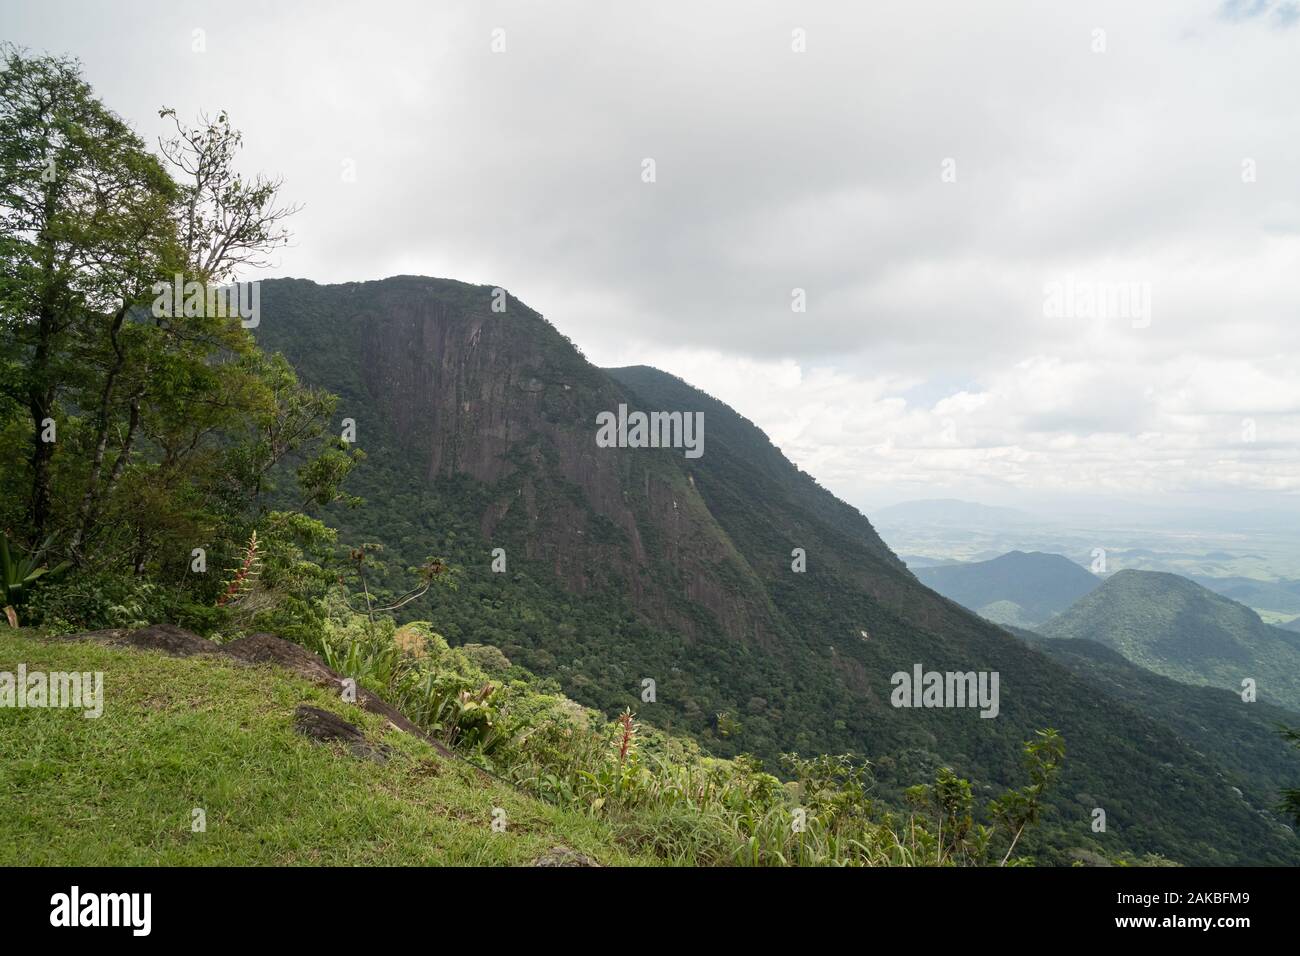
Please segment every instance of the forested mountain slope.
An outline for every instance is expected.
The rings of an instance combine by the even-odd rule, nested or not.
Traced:
[[[335,505],[326,516],[349,543],[382,542],[390,559],[389,582],[396,588],[404,566],[436,553],[461,568],[458,591],[403,610],[433,621],[450,641],[492,643],[521,665],[556,680],[572,697],[608,711],[631,704],[645,720],[691,733],[718,753],[855,752],[875,760],[879,794],[887,800],[943,764],[994,788],[1020,775],[1020,744],[1041,727],[1055,726],[1068,742],[1065,772],[1036,845],[1045,860],[1065,861],[1069,848],[1094,845],[1089,814],[1098,804],[1119,809],[1108,848],[1158,853],[1190,863],[1298,861],[1290,834],[1243,803],[1215,766],[1155,721],[1104,696],[1037,651],[922,586],[879,539],[868,520],[792,466],[752,423],[680,380],[649,368],[598,370],[540,316],[511,296],[504,313],[492,311],[493,289],[445,280],[403,277],[327,287],[298,279],[265,282],[259,343],[285,353],[305,379],[340,394],[339,417],[355,420],[357,443],[368,454],[349,484],[366,502],[353,509]],[[998,671],[1000,711],[992,720],[969,708],[899,709],[890,705],[891,675],[918,665],[938,671]],[[688,459],[679,448],[600,448],[595,440],[597,414],[629,409],[704,412],[704,454]],[[505,549],[507,571],[491,570],[496,548]],[[796,547],[806,553],[806,572],[791,570]],[[655,680],[655,701],[642,699],[645,678]]]
[[[1243,680],[1254,680],[1259,697],[1300,711],[1300,635],[1264,624],[1254,611],[1176,574],[1123,569],[1040,630],[1044,635],[1056,638],[1081,638],[1096,641],[1116,650],[1127,659],[1154,672],[1189,683],[1209,685],[1241,692]]]
[[[1117,652],[1091,640],[1046,638],[1030,630],[1007,628],[1083,679],[1097,684],[1099,691],[1145,714],[1171,730],[1189,746],[1221,767],[1243,792],[1242,798],[1261,811],[1275,808],[1279,791],[1292,787],[1300,774],[1295,750],[1277,731],[1295,722],[1295,716],[1285,709],[1262,701],[1246,704],[1237,692],[1187,684],[1154,673],[1130,662]]]
[[[929,587],[987,618],[998,622],[1034,626],[1063,611],[1100,584],[1102,580],[1067,558],[1059,554],[1013,551],[988,561],[962,563],[917,569],[917,577]]]

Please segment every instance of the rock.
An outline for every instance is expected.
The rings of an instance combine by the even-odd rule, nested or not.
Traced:
[[[248,663],[277,665],[289,670],[310,681],[320,684],[338,684],[343,680],[316,655],[302,646],[282,639],[268,633],[257,633],[231,642],[221,648],[223,653]]]
[[[360,729],[335,714],[310,705],[300,705],[295,712],[295,730],[313,740],[322,743],[338,741],[343,743],[357,757],[384,762],[392,751],[383,744],[374,745],[368,742]]]
[[[555,846],[528,865],[539,867],[601,867],[599,863],[591,857],[563,846]]]
[[[341,690],[344,678],[331,669],[315,654],[301,646],[267,633],[257,633],[230,643],[221,648],[222,653],[252,664],[270,664],[284,668],[320,686]],[[384,717],[398,729],[427,741],[442,755],[451,757],[451,752],[439,741],[424,732],[404,715],[371,692],[359,686],[356,689],[356,703],[367,711]]]
[[[179,657],[187,657],[202,654],[220,653],[221,647],[195,633],[171,624],[155,624],[122,634],[114,638],[108,638],[109,642],[149,650],[155,650]]]

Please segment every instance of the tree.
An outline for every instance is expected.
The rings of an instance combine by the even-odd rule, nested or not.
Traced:
[[[18,357],[5,384],[7,393],[26,407],[31,423],[28,518],[33,541],[43,539],[51,519],[51,466],[56,451],[60,396],[80,385],[79,408],[99,408],[101,434],[108,434],[108,412],[127,353],[119,338],[130,308],[178,260],[173,205],[180,194],[160,163],[121,119],[105,107],[81,77],[76,61],[52,57],[28,58],[7,46],[0,76],[0,330],[7,352]],[[106,345],[114,354],[103,377],[88,383],[83,359]],[[91,464],[95,473],[102,466],[103,450]],[[100,401],[88,398],[97,383]]]
[[[191,129],[166,109],[177,135],[160,141],[161,159],[95,97],[74,60],[25,55],[6,47],[0,87],[0,328],[5,377],[0,424],[12,436],[21,409],[28,453],[21,467],[0,462],[4,482],[29,487],[21,526],[32,543],[54,535],[74,563],[124,564],[140,575],[159,555],[187,556],[196,542],[216,539],[231,550],[247,539],[276,473],[289,458],[307,458],[298,470],[305,506],[349,500],[340,486],[361,453],[326,442],[313,459],[337,400],[324,390],[306,388],[283,357],[263,355],[249,331],[206,293],[216,284],[237,278],[241,269],[267,264],[267,255],[290,239],[283,222],[298,208],[278,201],[280,180],[235,170],[242,138],[223,111]],[[182,302],[159,292],[190,288]]]
[[[191,273],[205,281],[220,281],[230,278],[240,267],[260,267],[270,264],[265,257],[270,251],[289,242],[290,234],[282,223],[302,207],[277,204],[282,180],[258,174],[248,181],[234,170],[234,161],[242,144],[242,133],[232,128],[226,111],[219,112],[215,120],[203,114],[197,127],[191,127],[179,120],[174,109],[163,108],[158,114],[173,121],[177,135],[159,141],[162,155],[180,177],[183,196],[179,221],[179,232]]]
[[[1043,805],[1043,797],[1058,773],[1065,754],[1065,743],[1055,729],[1037,731],[1037,738],[1024,744],[1023,753],[1031,783],[1021,790],[1011,790],[990,804],[991,815],[1011,833],[1010,843],[999,865],[1006,866],[1020,838],[1028,826],[1038,821]]]

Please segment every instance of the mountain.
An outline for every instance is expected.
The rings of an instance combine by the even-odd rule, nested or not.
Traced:
[[[1207,756],[1225,770],[1242,792],[1242,799],[1259,809],[1274,807],[1281,789],[1292,787],[1300,774],[1294,748],[1277,733],[1279,726],[1295,724],[1295,715],[1283,708],[1260,701],[1247,707],[1233,691],[1186,684],[1154,673],[1131,662],[1112,649],[1091,640],[1048,638],[1026,629],[1008,629],[1081,678],[1097,685],[1098,691],[1148,715],[1170,729],[1196,751]]]
[[[1214,592],[1255,609],[1272,611],[1287,614],[1300,614],[1300,580],[1284,579],[1273,581],[1259,580],[1237,576],[1223,577],[1189,574],[1190,579]]]
[[[1300,635],[1264,624],[1254,611],[1180,576],[1162,572],[1122,570],[1040,629],[1046,637],[1091,639],[1114,649],[1127,659],[1158,674],[1189,683],[1241,691],[1243,679],[1255,679],[1259,697],[1300,711]]]
[[[1061,612],[1100,584],[1100,579],[1069,559],[1057,554],[1014,551],[991,560],[915,569],[917,578],[933,589],[990,620],[1025,627],[1032,627]]]
[[[774,766],[779,753],[855,753],[873,759],[877,798],[900,805],[903,791],[948,765],[989,793],[1020,780],[1023,743],[1048,726],[1061,730],[1068,750],[1063,776],[1029,848],[1044,862],[1067,863],[1077,849],[1100,847],[1090,829],[1091,811],[1103,797],[1149,825],[1124,827],[1106,839],[1105,851],[1154,852],[1188,863],[1300,863],[1300,850],[1275,821],[1241,802],[1219,767],[1144,714],[1104,696],[1045,655],[923,586],[884,544],[870,521],[788,461],[755,424],[676,377],[644,366],[604,371],[591,365],[563,335],[514,296],[502,300],[491,287],[414,276],[328,287],[299,279],[263,282],[259,344],[286,355],[304,379],[339,394],[338,419],[352,419],[365,459],[350,482],[364,504],[332,507],[324,516],[347,543],[382,542],[388,569],[375,581],[398,590],[407,566],[437,554],[459,569],[458,589],[403,610],[429,621],[453,644],[488,643],[584,704],[612,713],[630,705],[642,720],[691,735],[718,755],[753,753]],[[976,709],[891,707],[892,674],[925,670],[998,672],[1001,690],[998,717],[985,720]],[[681,448],[600,447],[596,418],[621,408],[703,414],[703,455],[689,458]],[[494,549],[508,561],[505,572],[492,571]]]

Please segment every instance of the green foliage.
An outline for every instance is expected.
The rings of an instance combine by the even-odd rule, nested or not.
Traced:
[[[50,580],[58,577],[70,567],[70,562],[63,562],[50,569],[41,563],[49,547],[49,540],[26,556],[16,555],[10,545],[7,533],[0,532],[0,594],[3,598],[0,605],[17,610],[27,602],[31,586],[43,578]]]
[[[220,611],[191,601],[184,592],[122,572],[86,570],[77,572],[54,584],[35,590],[28,606],[27,623],[53,633],[64,633],[112,628],[134,628],[161,621],[170,621],[199,632],[208,633],[218,628],[225,617]]]
[[[1045,636],[1057,639],[1087,639],[1103,644],[1150,671],[1186,683],[1216,687],[1240,693],[1244,677],[1256,681],[1259,698],[1293,709],[1300,708],[1300,636],[1263,623],[1255,611],[1177,574],[1126,569],[1115,573],[1105,583],[1039,629]]]
[[[1027,631],[1014,631],[1026,641],[1097,688],[1096,692],[1118,703],[1158,718],[1196,750],[1214,761],[1242,795],[1235,802],[1249,808],[1270,808],[1281,785],[1295,776],[1296,755],[1274,731],[1294,717],[1290,711],[1260,700],[1244,707],[1239,694],[1231,690],[1189,685],[1152,673],[1098,642],[1082,639],[1045,638]],[[1229,847],[1234,839],[1232,829],[1221,816],[1203,822],[1216,846]],[[1176,814],[1195,812],[1195,806],[1177,804]],[[1149,821],[1147,828],[1164,826],[1160,820]],[[1171,763],[1178,754],[1163,749]],[[1174,790],[1167,799],[1179,800],[1179,792]]]
[[[974,822],[970,783],[943,767],[933,786],[914,789],[931,795],[940,812],[935,819],[918,810],[900,818],[868,795],[874,784],[868,765],[847,755],[804,758],[788,754],[783,762],[794,779],[788,787],[750,756],[725,760],[704,755],[694,742],[641,724],[628,709],[612,722],[552,691],[492,647],[453,648],[425,621],[398,626],[391,617],[351,610],[340,589],[322,599],[323,625],[315,647],[331,667],[377,693],[462,756],[556,805],[579,810],[610,824],[626,846],[671,863],[747,865],[983,865],[991,863],[994,829]],[[1005,863],[1026,828],[1038,820],[1041,799],[1063,756],[1063,743],[1053,731],[1026,746],[1031,784],[989,805],[989,815],[1004,825]]]
[[[1013,835],[1001,864],[1005,865],[1026,827],[1038,821],[1043,807],[1043,800],[1046,790],[1056,777],[1064,756],[1064,742],[1056,731],[1050,729],[1038,732],[1037,739],[1026,743],[1024,752],[1031,783],[1022,790],[1009,791],[991,804],[990,811],[993,818],[1005,826]]]
[[[607,825],[585,813],[554,806],[440,756],[425,742],[393,730],[384,718],[343,702],[337,694],[276,668],[253,668],[212,655],[178,658],[86,642],[42,640],[23,630],[0,638],[0,671],[14,672],[20,662],[42,671],[105,672],[107,700],[104,719],[86,720],[77,709],[0,707],[0,820],[4,821],[0,866],[521,866],[562,845],[611,866],[652,864],[654,857],[629,851]],[[294,730],[294,712],[301,703],[324,709],[359,727],[371,745],[387,747],[386,761],[361,760],[332,745],[314,742]],[[509,824],[504,833],[491,831],[491,809],[504,808]],[[192,833],[191,807],[206,812],[206,832]]]
[[[1292,818],[1300,826],[1300,787],[1283,789],[1279,810]],[[1298,749],[1300,749],[1300,730],[1284,727],[1279,732],[1283,738]]]

